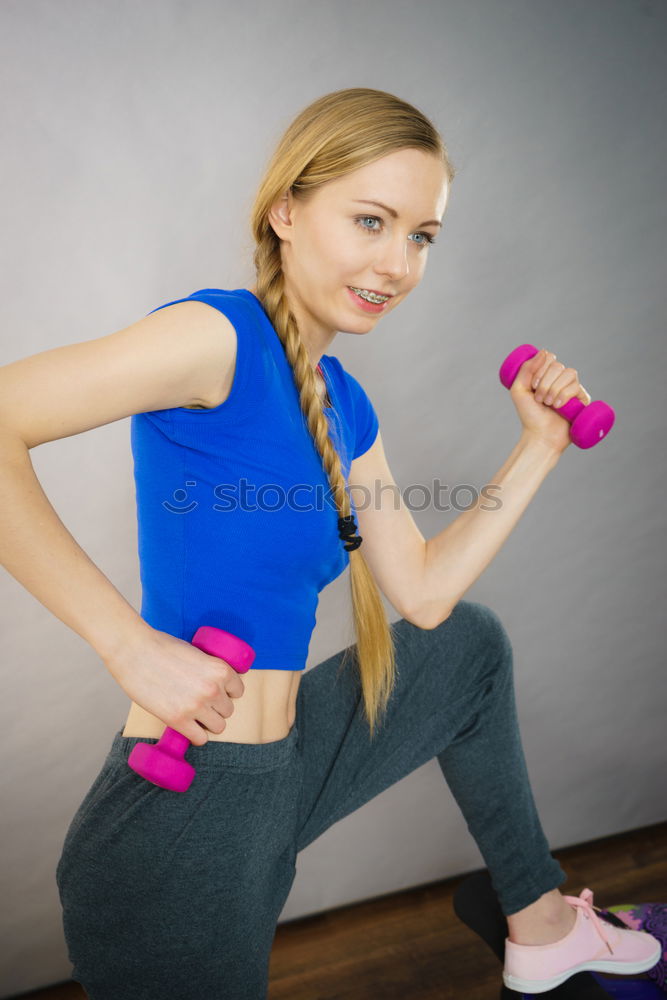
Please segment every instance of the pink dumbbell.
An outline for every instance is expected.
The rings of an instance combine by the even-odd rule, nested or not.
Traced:
[[[189,788],[196,773],[194,767],[183,758],[191,743],[184,735],[168,726],[156,744],[136,743],[128,758],[128,765],[141,776],[161,787],[172,791],[183,792]],[[209,626],[200,626],[190,642],[205,652],[225,660],[239,673],[246,673],[250,668],[256,655],[251,646],[241,639],[224,630]]]
[[[577,398],[572,398],[564,405],[554,411],[565,419],[571,424],[570,435],[572,442],[582,449],[588,449],[597,444],[611,429],[615,420],[615,413],[612,407],[600,400],[594,401],[587,405]],[[524,344],[512,351],[501,365],[499,372],[500,381],[506,388],[510,389],[522,364],[537,354],[539,349],[529,344]]]

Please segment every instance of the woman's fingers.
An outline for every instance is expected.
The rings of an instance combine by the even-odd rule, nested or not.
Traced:
[[[565,368],[561,363],[557,363],[550,368],[540,381],[535,392],[535,398],[537,402],[544,402],[548,405],[556,399],[559,393],[566,389],[566,387],[577,384],[577,373],[572,369]]]
[[[545,352],[545,357],[543,361],[539,366],[533,378],[532,385],[536,402],[542,402],[549,391],[560,378],[558,389],[567,383],[568,379],[561,379],[561,376],[565,369],[564,365],[556,359],[556,355],[551,352]]]
[[[540,349],[537,355],[529,362],[536,368],[533,373],[532,388],[536,388],[541,378],[547,370],[551,362],[556,360],[556,355],[544,349]]]
[[[536,402],[560,408],[570,399],[576,396],[587,405],[591,402],[591,396],[578,380],[578,371],[573,368],[566,368],[562,362],[557,361],[556,355],[551,352],[542,349],[536,357],[538,365],[531,384]]]

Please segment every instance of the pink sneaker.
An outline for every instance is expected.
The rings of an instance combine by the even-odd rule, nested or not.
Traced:
[[[662,943],[647,932],[622,929],[597,917],[593,903],[593,891],[584,888],[579,897],[565,895],[564,899],[577,909],[575,926],[563,939],[547,945],[522,945],[505,938],[505,957],[503,980],[506,987],[514,991],[538,994],[553,989],[578,972],[587,971],[607,972],[618,975],[628,975],[646,972],[658,962],[662,955]]]

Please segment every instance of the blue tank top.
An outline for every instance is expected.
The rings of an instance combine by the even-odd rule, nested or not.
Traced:
[[[138,524],[138,549],[142,590],[141,616],[149,625],[189,642],[200,625],[216,626],[243,638],[257,653],[251,669],[304,670],[320,591],[343,572],[350,560],[337,531],[338,515],[327,477],[303,415],[293,374],[280,340],[260,300],[250,290],[206,288],[157,308],[189,300],[202,301],[225,313],[237,332],[237,354],[232,388],[225,402],[211,409],[172,408],[137,413],[130,418]],[[322,355],[320,365],[332,405],[324,409],[347,482],[351,461],[372,446],[378,430],[377,414],[363,388],[334,355]]]

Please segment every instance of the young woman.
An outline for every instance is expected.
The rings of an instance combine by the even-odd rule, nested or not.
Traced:
[[[650,968],[659,958],[659,943],[649,935],[601,923],[587,888],[576,898],[558,892],[567,875],[550,853],[531,791],[516,715],[510,640],[495,611],[461,597],[486,568],[569,443],[568,426],[554,410],[573,396],[591,402],[576,373],[545,349],[523,366],[509,394],[522,422],[520,437],[495,478],[503,505],[491,512],[469,510],[427,543],[402,502],[386,461],[377,416],[366,391],[328,350],[338,332],[365,337],[419,285],[444,215],[454,174],[442,138],[420,110],[381,90],[354,88],[327,94],[300,112],[280,141],[262,180],[252,212],[255,278],[252,289],[203,289],[167,304],[113,335],[36,355],[0,369],[0,415],[5,529],[1,538],[3,565],[51,611],[90,642],[131,701],[129,714],[67,832],[56,874],[73,974],[93,1000],[260,999],[266,996],[270,953],[277,921],[294,880],[297,853],[335,823],[435,756],[486,862],[508,924],[504,981],[513,988],[542,993],[582,968],[632,973]],[[142,583],[140,616],[76,544],[39,488],[29,458],[29,448],[131,415]],[[356,642],[303,674],[319,592],[349,565]],[[159,788],[127,767],[137,741],[156,741],[167,725],[186,735],[197,777],[184,795]],[[189,643],[201,624],[223,627],[249,642],[257,656],[244,676]],[[386,620],[380,589],[402,617],[391,627]]]

